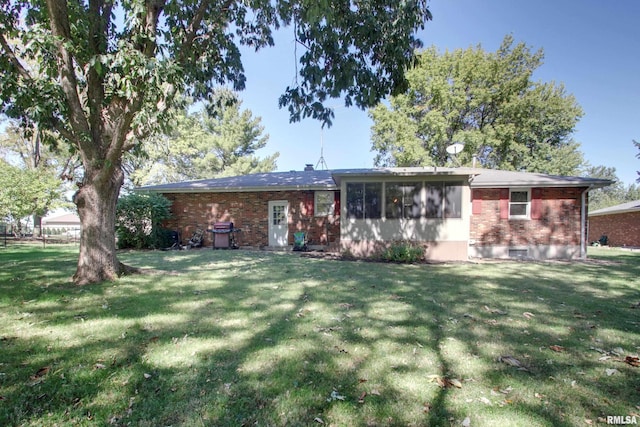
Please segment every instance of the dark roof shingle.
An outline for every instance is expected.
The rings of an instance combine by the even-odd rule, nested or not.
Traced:
[[[635,201],[627,202],[625,203],[589,212],[589,216],[595,216],[611,214],[617,214],[629,212],[640,212],[640,199]]]
[[[395,177],[459,176],[469,180],[471,188],[524,187],[573,187],[577,186],[597,188],[612,184],[609,180],[592,178],[559,176],[535,173],[472,168],[416,167],[406,168],[378,168],[299,171],[262,173],[231,177],[226,177],[139,187],[136,191],[169,193],[196,192],[266,191],[271,190],[334,190],[339,188],[341,180],[345,178],[397,176]]]
[[[325,189],[338,189],[331,175],[331,171],[292,171],[284,172],[261,173],[230,177],[226,177],[147,186],[138,188],[137,191],[170,193],[183,192],[220,192],[243,191],[286,190]]]

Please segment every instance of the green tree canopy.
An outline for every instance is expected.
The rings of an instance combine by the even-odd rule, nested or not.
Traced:
[[[612,185],[605,187],[596,189],[589,192],[589,209],[592,211],[636,200],[640,200],[640,187],[633,184],[625,187],[618,177],[615,167],[599,166],[595,166],[587,165],[584,170],[583,175],[587,177],[608,179],[614,182]]]
[[[130,180],[136,186],[246,174],[273,171],[276,167],[277,153],[261,159],[254,153],[267,145],[268,135],[263,134],[264,130],[259,117],[253,117],[251,110],[241,110],[241,102],[234,98],[234,94],[228,93],[216,94],[220,97],[224,97],[229,101],[211,105],[194,113],[189,113],[191,106],[180,111],[176,116],[173,127],[170,131],[147,139],[143,144],[145,156],[132,156],[126,168],[130,170]]]
[[[0,135],[0,154],[5,160],[23,170],[32,172],[21,172],[26,176],[43,176],[45,187],[53,186],[55,180],[58,184],[57,199],[48,199],[50,204],[41,206],[33,212],[33,218],[34,236],[41,236],[41,219],[51,208],[69,205],[69,202],[64,200],[64,191],[70,189],[69,183],[70,177],[79,169],[79,162],[76,156],[65,150],[66,145],[58,146],[53,136],[49,133],[41,130],[36,126],[30,129],[26,129],[19,126],[14,122],[10,121],[7,125],[4,133]],[[49,139],[53,144],[43,144],[44,139]]]
[[[0,217],[18,223],[25,217],[32,215],[44,215],[53,204],[60,199],[60,182],[53,174],[46,170],[24,169],[13,166],[3,159],[0,159]]]
[[[542,63],[543,51],[532,52],[524,43],[514,44],[512,36],[507,36],[496,53],[486,52],[480,47],[441,53],[434,47],[425,50],[418,55],[416,67],[407,71],[408,89],[405,93],[391,97],[388,104],[381,103],[368,113],[374,122],[372,129],[372,149],[377,152],[375,163],[382,166],[431,166],[472,165],[474,156],[482,167],[559,174],[576,174],[583,161],[579,146],[571,137],[582,111],[573,96],[567,94],[562,84],[534,82],[531,75]],[[464,150],[454,158],[445,149],[454,142],[464,143]]]
[[[330,123],[333,111],[324,105],[325,100],[343,97],[346,104],[366,108],[374,106],[385,95],[406,90],[405,71],[413,61],[415,48],[420,44],[414,34],[431,17],[426,0],[405,1],[385,0],[350,2],[335,0],[310,1],[260,0],[146,0],[36,0],[28,1],[11,0],[0,3],[0,105],[0,113],[20,120],[26,126],[35,123],[58,134],[80,155],[84,172],[74,197],[82,225],[78,266],[73,280],[80,285],[114,278],[127,268],[117,260],[114,234],[116,202],[124,179],[122,164],[124,153],[134,150],[141,139],[166,121],[164,115],[173,106],[177,95],[187,94],[197,100],[207,99],[215,88],[227,84],[236,90],[244,89],[245,81],[239,47],[243,45],[258,49],[273,45],[272,31],[282,27],[292,27],[296,45],[301,49],[295,83],[284,89],[279,106],[288,108],[292,121],[311,116]]]

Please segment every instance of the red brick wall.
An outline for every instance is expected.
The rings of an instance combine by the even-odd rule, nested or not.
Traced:
[[[501,219],[500,210],[500,199],[501,189],[472,189],[472,196],[474,208],[471,218],[471,225],[470,238],[475,240],[476,246],[493,245],[518,246],[533,245],[580,245],[580,239],[581,195],[584,188],[540,188],[539,193],[539,219],[520,220],[512,219]]]
[[[237,235],[237,243],[241,246],[253,246],[257,247],[268,246],[268,202],[274,200],[289,200],[289,244],[293,244],[294,231],[307,231],[310,245],[338,244],[339,240],[339,217],[314,217],[312,209],[314,198],[314,191],[270,191],[264,192],[201,193],[164,194],[172,203],[171,209],[173,217],[164,225],[171,230],[180,230],[183,241],[187,241],[197,227],[210,230],[217,221],[233,221],[234,227],[243,230]],[[205,245],[212,246],[211,233],[205,233]]]
[[[611,246],[629,246],[640,247],[640,212],[627,212],[624,213],[594,216],[589,218],[589,242],[597,241],[601,236],[606,234],[608,237],[608,244]]]

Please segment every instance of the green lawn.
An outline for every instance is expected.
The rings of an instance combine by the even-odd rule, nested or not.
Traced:
[[[168,271],[164,274],[130,276],[113,283],[78,288],[68,282],[74,271],[77,246],[59,247],[0,248],[0,425],[267,426],[425,426],[429,425],[512,426],[576,426],[606,424],[606,416],[635,416],[640,423],[640,369],[629,364],[640,351],[640,306],[640,262],[640,253],[600,249],[592,251],[593,262],[561,263],[502,262],[411,265],[335,261],[281,253],[207,250],[123,253],[120,258],[131,265]]]

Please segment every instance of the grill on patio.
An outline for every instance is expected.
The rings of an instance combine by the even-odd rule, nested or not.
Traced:
[[[240,230],[234,228],[233,222],[216,222],[213,226],[213,228],[208,231],[213,233],[213,249],[227,249],[236,247],[235,242],[234,233]]]

